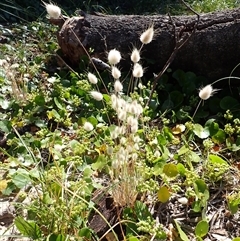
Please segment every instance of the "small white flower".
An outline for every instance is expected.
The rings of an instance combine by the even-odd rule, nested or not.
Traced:
[[[108,54],[108,62],[112,65],[114,65],[120,62],[121,58],[121,55],[119,51],[115,49],[112,49]]]
[[[140,54],[138,50],[135,48],[134,48],[131,54],[131,60],[134,64],[135,63],[139,62],[140,58]]]
[[[88,130],[88,132],[93,130],[94,129],[93,125],[89,122],[85,122],[83,127],[87,132]]]
[[[96,76],[93,74],[89,72],[88,74],[88,78],[89,82],[93,84],[97,84],[98,81]]]
[[[114,84],[115,93],[116,91],[117,93],[122,91],[123,90],[123,86],[119,80],[116,80]]]
[[[121,77],[121,73],[119,69],[117,67],[113,66],[112,67],[112,74],[113,78],[117,80]]]
[[[206,100],[208,99],[219,90],[217,89],[213,89],[213,88],[210,84],[206,86],[199,90],[199,96],[202,100]]]
[[[43,2],[46,8],[47,13],[49,14],[50,18],[54,19],[58,19],[60,17],[61,13],[61,9],[57,6],[52,4],[48,4]]]
[[[152,25],[151,27],[146,30],[146,31],[142,33],[140,37],[140,41],[144,44],[148,44],[152,41],[154,33],[154,30]]]
[[[98,101],[101,101],[103,98],[103,96],[100,92],[96,91],[91,91],[90,94],[92,97],[94,99]]]
[[[133,69],[133,76],[137,78],[141,78],[143,75],[143,70],[142,66],[138,63],[135,63]]]

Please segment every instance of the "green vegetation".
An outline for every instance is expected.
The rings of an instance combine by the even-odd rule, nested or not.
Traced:
[[[129,240],[133,241],[158,240],[202,240],[208,236],[215,223],[213,217],[217,209],[225,211],[223,217],[219,218],[226,232],[225,237],[237,240],[239,227],[235,226],[235,230],[228,228],[226,218],[233,226],[240,202],[238,157],[240,148],[240,113],[239,88],[231,88],[231,81],[227,78],[221,79],[224,89],[214,90],[216,84],[210,85],[206,79],[191,72],[169,69],[161,78],[148,107],[151,80],[144,79],[143,70],[139,62],[138,50],[132,53],[133,69],[130,74],[120,72],[121,67],[118,63],[122,54],[115,50],[109,52],[107,57],[112,70],[99,72],[90,66],[87,56],[79,61],[79,67],[74,70],[70,69],[64,64],[59,67],[57,53],[58,48],[55,36],[56,28],[42,21],[21,25],[13,24],[10,28],[2,27],[0,31],[7,36],[9,42],[1,45],[0,64],[0,148],[1,154],[0,171],[0,198],[13,197],[17,215],[14,220],[20,237],[25,236],[35,240],[47,241],[70,240]],[[138,40],[144,50],[144,44],[151,44],[151,29]]]

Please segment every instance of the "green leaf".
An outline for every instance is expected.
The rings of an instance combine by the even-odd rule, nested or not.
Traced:
[[[81,229],[78,234],[79,234],[79,237],[83,237],[89,239],[91,239],[91,230],[88,228],[85,227]]]
[[[186,168],[185,167],[182,163],[178,163],[177,165],[177,169],[179,173],[181,176],[185,176],[186,172]]]
[[[166,186],[162,186],[158,191],[157,195],[160,202],[165,203],[169,200],[170,196],[171,196],[169,191],[167,187]]]
[[[195,230],[195,232],[196,236],[203,237],[207,235],[209,229],[209,225],[207,221],[201,220],[201,221],[197,223]]]
[[[18,188],[22,188],[28,184],[29,184],[31,180],[29,176],[29,172],[24,169],[20,168],[12,175],[12,181]]]
[[[165,164],[163,168],[163,173],[169,177],[172,178],[177,176],[178,174],[177,166],[176,165],[172,163],[167,163],[169,164]]]
[[[212,139],[215,143],[220,144],[224,142],[225,142],[226,138],[226,136],[225,132],[221,129],[220,128],[216,134],[212,136]]]
[[[193,130],[194,134],[198,136],[199,138],[204,139],[208,137],[209,137],[210,133],[208,128],[205,128],[203,127],[199,124],[194,124],[194,128]]]
[[[46,241],[66,241],[66,237],[64,235],[60,234],[51,234],[47,239]]]
[[[33,221],[27,221],[22,218],[22,217],[19,216],[15,218],[14,223],[21,234],[22,234],[33,239],[33,240],[37,240],[37,239],[41,238],[41,231],[38,225]]]
[[[206,126],[209,130],[210,134],[210,136],[216,135],[219,130],[219,126],[218,123],[216,123],[214,119],[209,119],[205,124],[205,128]]]
[[[195,182],[196,185],[199,192],[204,193],[207,189],[208,191],[208,188],[205,182],[201,179],[197,179]]]
[[[7,134],[11,132],[12,128],[11,122],[7,120],[3,120],[1,121],[0,122],[0,130],[1,130]]]
[[[228,163],[220,157],[216,155],[210,154],[208,158],[210,159],[208,160],[212,163],[215,163],[224,165],[228,165]]]
[[[220,102],[220,107],[224,110],[228,110],[228,109],[230,110],[237,107],[239,104],[238,100],[230,96],[225,96]]]
[[[126,239],[129,241],[139,241],[139,239],[138,238],[134,236],[131,236]]]
[[[237,237],[232,240],[233,241],[240,241],[240,237]]]
[[[65,109],[64,108],[60,102],[59,101],[57,97],[54,97],[54,102],[57,107],[61,110]]]
[[[35,103],[39,106],[44,106],[45,104],[45,100],[44,95],[40,94],[42,95],[37,95],[34,100]]]
[[[238,208],[239,204],[238,202],[235,202],[231,200],[228,201],[228,206],[231,212],[231,214],[235,214],[238,212],[239,206]]]
[[[174,219],[174,221],[176,225],[178,232],[182,241],[190,241],[185,233],[181,228],[177,221]]]
[[[152,219],[151,213],[149,211],[147,205],[142,202],[137,200],[134,206],[134,210],[139,221],[146,221],[148,216],[149,217]]]

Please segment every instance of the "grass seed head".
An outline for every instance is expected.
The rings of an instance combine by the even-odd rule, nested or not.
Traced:
[[[117,80],[121,77],[121,73],[119,69],[117,67],[113,66],[112,67],[112,74],[113,78]]]
[[[114,84],[115,93],[116,91],[117,93],[122,91],[123,90],[123,86],[119,80],[116,80]]]
[[[136,78],[141,78],[143,76],[143,72],[144,72],[142,67],[139,63],[135,63],[133,69],[133,76]]]
[[[199,96],[202,100],[206,100],[208,99],[218,91],[217,89],[213,89],[212,85],[208,84],[210,85],[207,85],[199,90]]]
[[[131,54],[131,60],[134,64],[135,63],[139,62],[140,58],[140,54],[138,50],[135,48],[134,48]]]
[[[108,62],[112,65],[118,64],[119,63],[121,59],[121,55],[119,51],[115,49],[112,49],[108,54]]]
[[[98,101],[101,101],[103,98],[103,96],[100,92],[96,91],[91,91],[90,94],[92,97],[94,99]]]
[[[152,25],[151,27],[146,30],[146,31],[142,33],[140,37],[140,41],[144,44],[148,44],[152,41],[154,34],[154,30]]]
[[[53,4],[52,3],[48,4],[44,2],[43,2],[45,6],[46,10],[50,17],[50,18],[55,19],[59,19],[59,18],[61,15],[61,9],[57,6]]]
[[[96,76],[93,74],[89,72],[88,74],[88,78],[89,82],[93,84],[97,84],[98,81]]]

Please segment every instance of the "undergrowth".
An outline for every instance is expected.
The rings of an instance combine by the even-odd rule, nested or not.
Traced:
[[[202,240],[209,235],[211,219],[209,209],[219,189],[224,189],[225,195],[221,197],[229,216],[235,217],[240,203],[239,182],[239,165],[237,161],[240,148],[240,124],[238,91],[214,90],[214,84],[210,85],[207,80],[192,73],[179,70],[170,70],[162,77],[149,105],[149,95],[151,91],[151,83],[144,79],[144,62],[141,58],[141,52],[146,44],[151,44],[154,32],[154,26],[149,27],[139,38],[141,49],[134,48],[131,54],[132,65],[131,76],[127,82],[119,64],[122,54],[115,49],[108,51],[108,63],[112,69],[100,73],[86,64],[84,71],[70,70],[64,66],[58,69],[56,55],[57,45],[52,33],[55,29],[47,24],[34,22],[20,29],[16,26],[9,30],[11,44],[6,44],[1,47],[5,54],[1,57],[0,81],[2,87],[0,91],[1,169],[1,178],[0,185],[1,197],[13,197],[16,214],[14,222],[19,232],[19,237],[25,236],[35,240],[166,240]],[[166,207],[170,208],[173,204],[180,210],[187,210],[188,215],[194,213],[199,218],[196,222],[184,224],[175,212],[172,218],[165,218]],[[237,234],[229,231],[228,236],[233,239]],[[13,36],[27,36],[14,41]],[[228,78],[222,79],[229,84]]]

